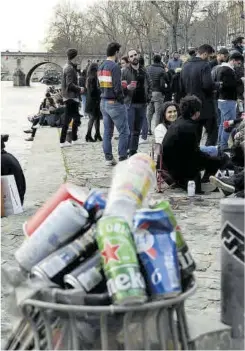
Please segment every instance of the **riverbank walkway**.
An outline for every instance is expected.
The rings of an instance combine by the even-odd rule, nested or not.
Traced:
[[[91,143],[60,149],[58,130],[54,128],[44,127],[37,131],[37,134],[32,146],[32,151],[28,161],[26,174],[27,186],[27,192],[25,200],[24,213],[2,219],[1,260],[2,265],[8,264],[15,265],[14,258],[14,252],[24,239],[22,228],[24,221],[36,211],[38,207],[48,199],[59,187],[65,180],[81,185],[87,189],[98,188],[109,189],[113,168],[105,166],[101,142]],[[162,194],[152,193],[152,198],[170,200],[174,206],[177,219],[197,265],[196,277],[198,284],[197,292],[186,304],[188,313],[194,315],[205,315],[219,319],[220,307],[220,215],[219,203],[222,196],[218,193],[212,193],[201,197],[201,200],[190,202],[184,192],[175,189],[166,191]],[[2,285],[2,340],[7,335],[11,327],[5,302],[6,291]],[[87,120],[83,120],[79,130],[80,136],[84,141]],[[140,145],[139,151],[150,153],[151,144]],[[117,141],[113,139],[113,147],[116,155]]]

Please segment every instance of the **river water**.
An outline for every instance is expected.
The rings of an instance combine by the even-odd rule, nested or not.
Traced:
[[[47,86],[39,83],[32,83],[31,87],[13,87],[13,81],[1,81],[1,134],[9,134],[9,140],[6,144],[6,150],[12,153],[19,161],[24,169],[26,169],[27,161],[30,150],[33,142],[24,141],[29,135],[24,133],[23,130],[30,129],[31,124],[27,119],[28,115],[32,115],[37,113],[41,102],[44,97]]]

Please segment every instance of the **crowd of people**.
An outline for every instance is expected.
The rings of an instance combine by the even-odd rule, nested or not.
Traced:
[[[189,180],[195,180],[197,193],[202,193],[202,183],[210,181],[218,186],[225,180],[215,178],[218,170],[233,169],[234,177],[243,171],[243,157],[237,157],[238,149],[244,150],[244,143],[239,136],[243,133],[244,123],[235,123],[233,132],[224,125],[228,121],[238,121],[244,110],[244,49],[245,41],[243,37],[235,39],[232,51],[222,47],[214,58],[214,48],[207,44],[202,45],[197,49],[190,50],[188,58],[184,61],[176,51],[167,62],[163,62],[161,55],[155,53],[152,65],[145,67],[144,60],[135,49],[130,49],[126,56],[120,57],[120,44],[115,42],[110,43],[107,48],[107,58],[102,63],[90,61],[84,71],[78,70],[77,49],[67,49],[68,63],[64,66],[61,90],[64,106],[64,115],[59,146],[64,147],[83,143],[78,137],[78,127],[80,123],[79,104],[83,106],[83,115],[89,115],[86,137],[87,142],[102,141],[99,122],[103,119],[104,128],[103,139],[103,149],[106,165],[112,166],[117,163],[113,155],[111,143],[115,126],[118,132],[118,158],[120,162],[137,153],[139,143],[146,143],[153,133],[156,142],[162,144],[163,165],[177,185],[186,189]],[[67,130],[72,120],[72,143],[66,141]],[[201,146],[204,133],[205,128],[206,144]],[[48,99],[50,111],[53,106]],[[92,136],[93,125],[96,131]],[[230,140],[234,149],[230,149]],[[205,172],[201,179],[201,171]]]

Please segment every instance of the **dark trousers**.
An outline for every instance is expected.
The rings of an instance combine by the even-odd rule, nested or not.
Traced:
[[[89,113],[89,117],[87,133],[88,136],[91,136],[93,126],[94,124],[95,130],[95,135],[100,135],[100,120],[101,116],[99,104],[94,110]]]
[[[129,154],[132,155],[136,153],[138,149],[139,138],[140,134],[143,125],[144,119],[146,123],[146,104],[132,104],[127,106],[128,118],[128,123],[130,132],[128,144]]]
[[[77,102],[71,99],[70,99],[66,101],[65,102],[65,107],[64,120],[61,132],[60,141],[60,143],[64,143],[66,141],[66,137],[69,125],[72,120],[73,120],[72,129],[72,141],[76,141],[77,139],[77,132],[79,124],[80,119],[79,110],[79,102]]]
[[[202,136],[203,127],[205,127],[207,134],[206,146],[213,146],[217,145],[218,134],[218,130],[217,121],[215,117],[211,117],[207,119],[200,119],[198,122],[197,130],[198,136],[198,140],[200,143]]]
[[[201,179],[200,172],[204,170],[205,174],[208,179],[210,175],[215,175],[220,167],[222,166],[223,161],[221,158],[217,157],[212,157],[208,155],[202,154],[196,161],[195,163],[193,159],[193,167],[187,167],[187,174],[178,174],[178,172],[173,172],[176,174],[171,174],[171,171],[170,173],[176,181],[179,186],[184,189],[187,189],[188,181],[193,180],[195,181],[196,185],[196,190],[198,193],[201,189]]]

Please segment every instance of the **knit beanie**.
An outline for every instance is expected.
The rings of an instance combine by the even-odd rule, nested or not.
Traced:
[[[77,50],[72,48],[71,48],[69,49],[68,49],[66,53],[69,60],[71,60],[77,56],[78,54]]]

